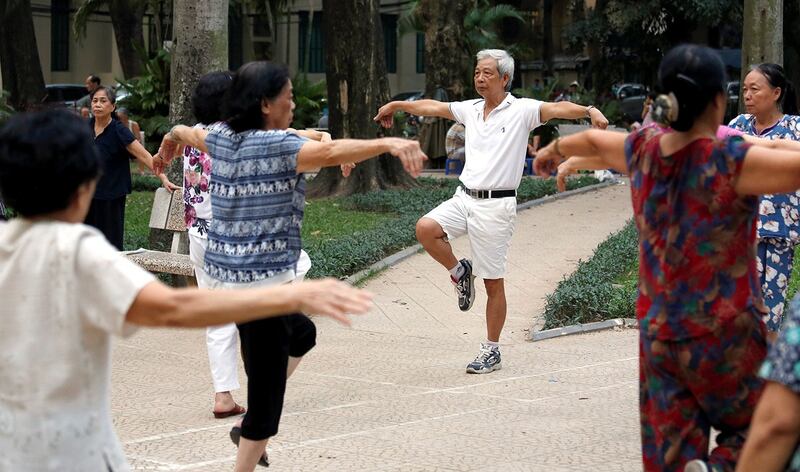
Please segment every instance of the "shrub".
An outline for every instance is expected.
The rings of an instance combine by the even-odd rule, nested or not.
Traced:
[[[577,269],[570,276],[563,279],[552,294],[548,295],[544,311],[545,329],[580,323],[594,322],[609,319],[634,317],[636,297],[636,279],[635,275],[638,271],[638,234],[631,220],[623,229],[611,236],[597,247],[589,260],[579,262]]]
[[[417,219],[442,202],[450,198],[460,183],[453,179],[419,178],[420,186],[412,189],[379,191],[353,195],[342,199],[342,206],[348,209],[364,211],[390,212],[397,214],[397,218],[386,221],[374,228],[337,239],[306,244],[305,248],[314,263],[308,277],[313,278],[325,276],[344,277],[363,269],[396,251],[416,244],[415,227]],[[518,202],[527,201],[557,193],[554,179],[523,179],[518,191]],[[593,177],[582,176],[568,181],[568,188],[572,189],[598,183]]]

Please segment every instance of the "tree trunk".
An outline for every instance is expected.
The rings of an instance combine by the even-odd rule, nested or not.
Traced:
[[[175,44],[171,56],[170,123],[191,124],[196,120],[192,113],[191,96],[200,76],[213,71],[228,70],[228,0],[174,0],[174,32]]]
[[[326,77],[328,94],[330,131],[335,138],[375,138],[379,131],[378,125],[372,119],[380,105],[389,101],[389,90],[383,46],[384,42],[378,0],[323,0],[323,22],[326,51]],[[312,197],[335,195],[346,195],[378,189],[413,186],[415,182],[403,169],[399,159],[385,155],[359,164],[348,178],[343,178],[338,167],[323,169],[309,185],[308,195]]]
[[[426,80],[425,93],[429,98],[437,88],[444,88],[447,92],[449,101],[459,101],[465,99],[465,92],[470,88],[474,55],[478,51],[468,51],[467,37],[464,25],[464,18],[475,5],[475,0],[455,0],[444,2],[437,0],[420,0],[417,8],[422,22],[425,26],[425,66]]]
[[[783,64],[783,0],[744,0],[742,51],[742,61],[741,84],[749,71],[750,66],[765,62]],[[744,102],[743,95],[740,95],[739,105],[741,114],[744,110]]]
[[[17,110],[22,111],[33,109],[42,102],[46,95],[45,84],[38,51],[32,15],[30,0],[1,0],[0,5],[0,70],[3,88],[10,92],[9,104]]]
[[[542,17],[543,25],[543,37],[542,41],[543,61],[543,75],[545,79],[545,84],[549,85],[546,80],[554,75],[553,66],[553,34],[552,30],[553,16],[553,0],[543,0],[543,13]]]
[[[206,73],[228,69],[228,0],[174,0],[174,31],[175,45],[171,53],[170,108],[170,123],[192,125],[196,121],[192,111],[191,96],[199,78]],[[183,182],[181,159],[175,159],[166,171],[170,180],[177,184]],[[156,244],[155,239],[160,243],[163,236],[154,234],[151,230],[151,248]]]
[[[144,51],[143,18],[148,2],[137,0],[110,0],[109,11],[117,46],[118,53],[125,80],[142,75],[143,71],[143,62],[140,51]]]

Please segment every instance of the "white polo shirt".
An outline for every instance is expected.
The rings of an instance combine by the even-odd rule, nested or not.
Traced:
[[[485,121],[483,116],[485,100],[480,99],[449,103],[450,110],[455,119],[465,126],[465,165],[459,180],[468,188],[478,190],[506,190],[517,189],[520,183],[523,171],[529,132],[541,124],[540,113],[541,101],[525,98],[517,98],[508,93],[502,103],[490,113]]]

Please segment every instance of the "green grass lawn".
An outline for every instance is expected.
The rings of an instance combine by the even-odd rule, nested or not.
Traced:
[[[372,229],[384,222],[395,217],[392,213],[368,211],[362,211],[345,208],[340,199],[318,199],[308,201],[306,206],[302,234],[304,244],[313,244]],[[130,250],[149,247],[149,219],[154,195],[153,191],[136,191],[129,195],[126,204],[124,250]]]
[[[302,237],[304,244],[312,244],[322,241],[331,240],[374,228],[384,222],[394,218],[395,214],[383,212],[363,211],[345,208],[340,199],[327,198],[307,201],[302,229]]]
[[[363,269],[396,251],[415,244],[414,225],[418,218],[453,194],[458,181],[453,179],[420,178],[418,188],[378,191],[346,197],[307,200],[302,230],[303,246],[314,263],[307,277],[314,278],[325,276],[344,277]],[[134,176],[134,191],[128,198],[126,209],[126,222],[124,246],[126,250],[149,247],[149,217],[153,199],[153,192],[160,184],[152,176]],[[526,179],[522,181],[518,193],[518,202],[539,198],[556,192],[554,180]],[[582,176],[569,181],[568,188],[572,189],[597,183],[593,178]]]

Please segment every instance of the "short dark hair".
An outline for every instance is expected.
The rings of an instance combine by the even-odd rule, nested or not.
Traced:
[[[112,104],[116,104],[116,95],[114,91],[110,87],[102,86],[98,86],[94,91],[90,93],[90,102],[96,94],[101,91],[105,91],[107,97]]]
[[[659,88],[661,93],[674,94],[678,103],[678,110],[677,119],[670,124],[672,128],[678,131],[687,131],[693,126],[696,119],[700,116],[719,93],[724,92],[726,83],[726,77],[724,65],[719,55],[713,50],[704,46],[688,44],[678,46],[669,51],[661,62],[658,74]]]
[[[0,131],[0,194],[7,205],[23,216],[29,217],[45,214],[66,208],[79,186],[98,177],[100,170],[100,160],[96,152],[90,131],[85,121],[76,115],[65,110],[47,110],[38,112],[24,113],[12,117]]]
[[[230,127],[237,133],[253,129],[261,129],[263,125],[263,118],[261,110],[262,100],[270,100],[278,96],[290,79],[288,68],[284,65],[266,61],[253,61],[245,64],[238,69],[226,94],[224,116]]]
[[[776,103],[785,114],[794,115],[798,114],[798,104],[796,91],[792,83],[787,77],[783,67],[777,64],[771,63],[763,63],[751,67],[751,71],[757,71],[764,76],[772,88],[781,88],[781,93]]]
[[[192,99],[193,112],[198,122],[205,124],[210,124],[222,120],[223,112],[222,114],[223,99],[232,81],[231,73],[227,71],[219,71],[206,74],[199,79],[198,83],[193,92]]]
[[[99,76],[92,74],[89,77],[89,81],[99,86],[101,84],[101,80]]]

